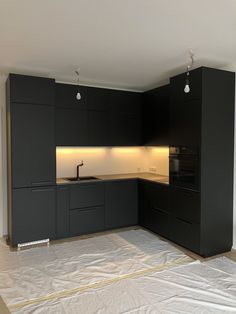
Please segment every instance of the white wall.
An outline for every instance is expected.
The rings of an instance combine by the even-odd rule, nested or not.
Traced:
[[[6,155],[6,116],[5,95],[5,83],[7,76],[5,75],[1,75],[0,73],[0,236],[7,234],[7,178]]]

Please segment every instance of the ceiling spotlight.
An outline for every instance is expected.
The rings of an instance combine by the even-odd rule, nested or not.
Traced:
[[[80,69],[77,69],[75,72],[77,76],[77,80],[78,90],[76,95],[76,99],[79,100],[81,100],[82,97],[80,92],[79,85],[79,81]]]
[[[190,88],[189,79],[190,72],[189,72],[190,70],[193,66],[194,62],[194,55],[192,51],[189,51],[191,62],[191,64],[187,66],[186,77],[184,91],[185,93],[189,93],[190,92]]]

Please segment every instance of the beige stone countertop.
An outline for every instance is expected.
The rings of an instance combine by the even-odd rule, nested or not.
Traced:
[[[169,177],[167,176],[151,173],[146,173],[148,172],[140,173],[142,172],[139,173],[132,173],[120,174],[100,175],[95,175],[93,176],[100,180],[98,181],[110,181],[115,180],[134,179],[141,179],[150,181],[167,185],[169,184]],[[66,179],[66,178],[57,178],[56,183],[57,181],[57,185],[72,184],[76,184],[84,182],[96,182],[96,180],[71,181],[67,180]]]

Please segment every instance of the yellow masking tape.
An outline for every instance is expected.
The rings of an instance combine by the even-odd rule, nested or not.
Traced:
[[[8,308],[13,309],[17,309],[22,308],[28,305],[37,304],[46,301],[57,299],[75,294],[86,290],[105,286],[122,280],[136,277],[145,274],[170,268],[170,267],[178,265],[183,265],[192,261],[193,261],[191,257],[186,256],[186,257],[175,260],[177,261],[168,262],[164,264],[160,264],[156,266],[129,274],[119,276],[111,279],[107,279],[103,281],[72,289],[59,292],[45,296],[30,300],[14,304],[12,304],[8,305]]]

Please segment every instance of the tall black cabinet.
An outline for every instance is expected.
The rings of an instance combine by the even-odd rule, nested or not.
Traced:
[[[172,234],[170,238],[176,242],[204,256],[212,255],[230,250],[232,246],[233,200],[233,174],[234,152],[234,116],[235,94],[235,73],[205,67],[201,67],[190,72],[190,93],[184,93],[186,74],[179,75],[170,79],[170,146],[192,148],[198,152],[199,166],[198,174],[199,178],[199,187],[197,192],[182,188],[170,181],[170,211],[173,215],[172,220]]]
[[[53,79],[42,78],[11,74],[10,75],[7,82],[7,122],[8,144],[8,192],[9,240],[12,245],[16,245],[19,243],[48,238],[53,238],[55,234],[54,226],[55,216],[55,200],[56,196],[55,185],[56,174],[55,167],[55,134],[54,93],[55,83]]]

